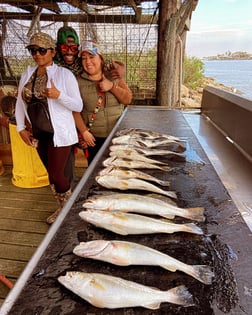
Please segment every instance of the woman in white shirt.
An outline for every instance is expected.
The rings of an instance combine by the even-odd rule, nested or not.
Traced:
[[[55,55],[55,42],[48,34],[41,32],[37,32],[31,37],[28,45],[28,49],[37,65],[28,67],[21,77],[19,85],[15,112],[17,125],[17,130],[25,143],[36,147],[39,155],[48,172],[50,185],[58,203],[59,207],[52,215],[47,218],[47,224],[53,223],[67,200],[71,194],[70,182],[64,174],[65,166],[71,152],[72,145],[78,142],[78,138],[72,111],[80,112],[83,106],[77,82],[75,77],[70,70],[60,67],[53,63],[53,58]],[[45,112],[49,119],[46,123],[47,129],[41,119],[42,112],[37,110],[43,107],[43,113]]]

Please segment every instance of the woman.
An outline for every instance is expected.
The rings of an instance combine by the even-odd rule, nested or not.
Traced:
[[[82,109],[82,102],[75,76],[68,69],[58,66],[53,63],[53,58],[55,55],[55,42],[47,33],[37,32],[31,38],[27,47],[37,65],[28,67],[26,71],[22,74],[18,90],[18,94],[15,115],[16,113],[17,130],[25,143],[36,147],[39,155],[48,172],[49,180],[51,188],[58,203],[59,207],[52,215],[47,218],[47,224],[53,223],[67,200],[71,194],[70,182],[64,175],[65,166],[70,154],[72,145],[78,141],[75,124],[72,113],[74,111],[79,113]],[[41,103],[50,116],[52,130],[45,129],[41,121],[37,121],[38,116],[34,115],[34,106]]]
[[[79,54],[82,60],[83,71],[76,77],[78,81],[83,104],[82,118],[84,119],[85,125],[83,122],[79,113],[75,114],[75,121],[78,129],[81,133],[88,146],[88,163],[90,163],[104,142],[116,123],[123,111],[125,105],[131,104],[132,94],[125,81],[121,78],[114,80],[111,69],[107,71],[104,60],[99,47],[94,41],[85,41],[81,47]],[[119,68],[121,65],[117,64]],[[113,65],[116,66],[115,62]]]

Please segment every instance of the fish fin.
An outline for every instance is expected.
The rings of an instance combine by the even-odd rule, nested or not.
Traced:
[[[166,219],[171,220],[175,218],[175,215],[169,214],[165,215],[161,214],[163,215],[159,215]]]
[[[175,199],[177,199],[177,196],[175,192],[171,191],[165,191],[165,193],[164,194],[169,197]]]
[[[212,270],[210,266],[204,265],[193,265],[192,268],[192,272],[189,273],[191,276],[203,283],[208,285],[212,284],[212,280],[214,276],[214,272]]]
[[[184,230],[185,232],[201,235],[203,235],[203,232],[201,228],[195,224],[193,223],[186,223],[188,224],[184,224],[185,229]]]
[[[163,186],[169,187],[170,186],[170,182],[169,181],[159,180],[158,183]]]
[[[150,309],[155,310],[160,308],[160,302],[155,302],[157,303],[152,302],[154,303],[146,304],[142,304],[142,306],[148,309]]]
[[[194,208],[189,208],[185,209],[187,213],[187,218],[189,218],[189,219],[201,222],[204,222],[205,221],[204,210],[206,210],[202,207],[196,207]]]
[[[105,307],[104,302],[103,300],[96,297],[97,296],[92,296],[94,297],[91,297],[88,301],[94,306],[98,308],[103,308]]]
[[[158,166],[159,169],[166,171],[170,171],[171,169],[171,167],[169,166]]]
[[[181,285],[167,291],[168,297],[167,301],[174,304],[182,305],[186,307],[195,305],[195,303],[193,301],[193,297],[186,287],[183,285]]]
[[[160,265],[160,267],[161,267],[172,272],[174,272],[178,269],[177,268],[171,265]]]

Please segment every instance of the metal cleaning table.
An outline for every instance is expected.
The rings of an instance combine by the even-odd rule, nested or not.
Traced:
[[[189,125],[181,112],[160,107],[150,106],[132,107],[127,108],[96,157],[88,168],[56,222],[52,226],[42,243],[5,301],[1,309],[0,314],[41,314],[45,315],[116,314],[152,314],[187,315],[252,314],[252,302],[250,288],[252,281],[251,264],[252,258],[251,234],[248,228]],[[174,169],[170,172],[148,170],[147,172],[163,180],[169,180],[171,184],[169,189],[177,192],[178,198],[178,205],[185,208],[201,206],[205,208],[206,221],[199,224],[204,232],[203,236],[184,233],[145,235],[134,235],[122,236],[90,225],[81,220],[78,213],[83,210],[82,205],[86,198],[96,192],[107,190],[98,185],[95,180],[95,176],[103,167],[101,162],[109,156],[109,147],[116,132],[126,128],[142,128],[179,137],[186,142],[186,162],[166,161]],[[159,310],[151,310],[139,307],[126,309],[117,309],[113,310],[96,308],[69,291],[58,282],[57,278],[71,270],[90,272],[99,272],[120,277],[164,290],[168,289],[181,284],[185,284],[194,297],[195,305],[187,308],[163,302]],[[121,267],[98,261],[86,259],[75,256],[72,252],[73,248],[81,241],[89,241],[94,239],[125,240],[135,242],[152,247],[161,251],[188,264],[207,264],[211,266],[216,274],[212,285],[205,285],[191,277],[181,272],[172,273],[159,267],[141,266]],[[144,194],[142,190],[133,193]],[[175,222],[181,222],[180,218]]]

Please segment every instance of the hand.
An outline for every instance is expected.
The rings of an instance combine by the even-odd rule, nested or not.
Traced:
[[[24,129],[19,132],[19,133],[22,139],[27,145],[34,146],[35,140],[34,142],[35,138],[33,138],[33,136],[31,132],[25,129]]]
[[[47,88],[45,89],[45,93],[46,97],[51,98],[57,99],[60,95],[60,92],[56,87],[54,83],[53,79],[50,80],[51,86],[51,88]]]
[[[103,73],[102,79],[99,83],[99,87],[102,92],[106,92],[111,90],[113,87],[113,82],[112,82],[106,78],[104,74]]]
[[[92,133],[91,133],[87,130],[85,130],[82,134],[83,138],[87,144],[89,146],[94,147],[95,145],[95,138]]]
[[[126,70],[124,63],[123,63],[119,61],[114,61],[112,58],[112,67],[110,68],[110,72],[111,76],[114,80],[118,79],[122,79],[125,76]]]

